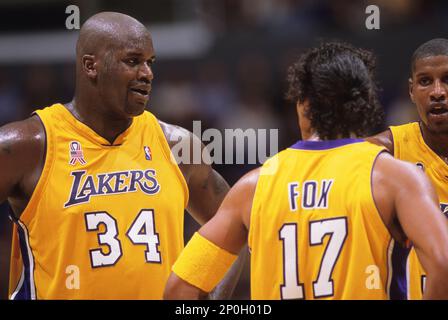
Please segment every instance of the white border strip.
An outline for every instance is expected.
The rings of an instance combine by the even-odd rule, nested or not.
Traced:
[[[29,272],[30,286],[30,290],[31,300],[36,300],[36,292],[34,280],[34,259],[31,248],[29,242],[29,238],[28,231],[25,225],[20,221],[18,221],[19,226],[21,227],[25,235],[25,239],[29,260]]]
[[[395,244],[395,240],[393,239],[391,239],[387,250],[387,254],[388,258],[387,257],[388,263],[388,271],[387,288],[387,292],[388,298],[390,301],[390,288],[393,274],[392,259],[392,255]]]
[[[410,258],[412,249],[411,249],[408,254],[407,258],[406,259],[406,273],[407,291],[407,300],[411,300],[410,293],[411,293],[410,280]]]
[[[22,263],[22,270],[20,279],[14,292],[12,294],[11,293],[10,300],[14,300],[16,296],[22,287],[23,286],[25,275],[24,277],[25,268]]]

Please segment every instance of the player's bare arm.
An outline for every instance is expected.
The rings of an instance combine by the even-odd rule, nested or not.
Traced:
[[[250,215],[254,196],[259,175],[260,169],[256,169],[251,171],[241,178],[230,190],[224,200],[215,216],[198,231],[201,235],[221,248],[236,255],[246,243],[247,239],[250,222]],[[200,299],[205,297],[207,293],[183,280],[172,272],[167,283],[164,296],[165,299]]]
[[[440,211],[437,196],[433,187],[429,180],[423,172],[412,164],[397,160],[387,153],[383,153],[378,158],[373,173],[373,195],[379,211],[386,225],[394,238],[402,244],[406,239],[405,234],[415,247],[418,257],[427,273],[426,288],[424,298],[439,299],[448,299],[448,221]]]
[[[366,140],[370,142],[380,146],[384,146],[388,151],[389,153],[394,154],[394,146],[393,137],[392,133],[390,129],[388,129],[376,135],[366,138]]]
[[[180,163],[179,167],[183,174],[188,186],[189,192],[189,201],[187,210],[200,225],[204,224],[214,216],[229,190],[229,186],[222,176],[213,169],[211,165],[203,162],[201,157],[201,163],[197,164],[191,163],[190,164]],[[210,298],[217,299],[222,299],[229,298],[234,290],[243,268],[247,255],[247,250],[241,250],[238,259],[220,284],[210,296]],[[201,150],[202,155],[206,147],[199,139],[186,129],[159,121],[166,138],[171,148],[182,139],[188,139],[190,147],[190,159],[193,159],[193,150]],[[195,143],[198,148],[192,148]]]
[[[191,163],[180,163],[179,167],[183,174],[189,189],[189,201],[187,210],[198,223],[202,225],[213,217],[225,196],[229,190],[229,186],[219,173],[214,170],[210,164],[204,163],[201,158],[201,163],[197,164]],[[186,129],[159,121],[166,138],[171,148],[182,139],[188,139],[190,148],[190,155],[189,159],[193,159],[193,150],[200,150],[202,156],[205,146],[199,139]],[[196,149],[193,147],[193,143],[197,145]]]
[[[0,128],[0,167],[2,168],[0,172],[0,201],[4,201],[8,199],[16,217],[20,217],[20,215],[26,207],[41,174],[44,162],[45,152],[45,133],[42,124],[36,115],[23,121],[11,123]]]

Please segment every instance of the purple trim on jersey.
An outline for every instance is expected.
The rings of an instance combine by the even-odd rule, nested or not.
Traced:
[[[392,261],[392,277],[390,287],[390,300],[407,300],[407,287],[406,266],[407,258],[410,252],[411,248],[402,247],[401,245],[395,242],[391,257]]]
[[[289,148],[295,149],[306,150],[323,150],[335,148],[343,146],[349,144],[363,142],[366,140],[362,139],[354,139],[349,138],[345,139],[331,140],[319,141],[315,141],[301,140],[297,142]]]
[[[24,271],[24,280],[21,287],[17,293],[13,300],[31,300],[31,291],[30,268],[30,258],[28,254],[25,237],[26,237],[25,233],[19,223],[16,223],[18,228],[17,228],[19,236],[19,240],[22,258]]]

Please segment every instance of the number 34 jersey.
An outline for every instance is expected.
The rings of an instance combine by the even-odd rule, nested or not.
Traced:
[[[44,125],[46,133],[46,157],[43,171],[28,205],[15,225],[11,264],[10,299],[161,299],[166,281],[172,265],[183,248],[183,217],[188,197],[188,190],[183,176],[171,155],[170,149],[156,118],[148,111],[134,118],[130,127],[111,144],[77,119],[60,103],[36,112]]]
[[[269,160],[262,167],[256,189],[252,208],[249,235],[249,246],[251,250],[251,295],[253,299],[388,299],[390,290],[395,290],[395,283],[399,280],[394,272],[393,252],[394,243],[375,206],[371,188],[371,173],[376,158],[384,149],[362,140],[342,139],[330,141],[300,141]]]

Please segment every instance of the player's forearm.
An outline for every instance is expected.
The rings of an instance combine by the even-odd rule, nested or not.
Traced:
[[[424,300],[448,300],[448,281],[440,281],[436,279],[432,280],[431,280],[427,278],[426,283],[426,288],[423,297]]]
[[[202,300],[207,298],[207,294],[201,290],[191,285],[185,281],[176,276],[175,273],[172,273],[169,278],[165,289],[163,298],[166,300]]]
[[[425,291],[423,297],[426,300],[430,299],[439,300],[448,300],[448,262],[446,263],[439,263],[437,267],[431,266],[431,269],[427,269],[427,274]]]

